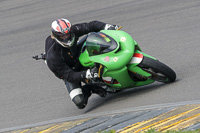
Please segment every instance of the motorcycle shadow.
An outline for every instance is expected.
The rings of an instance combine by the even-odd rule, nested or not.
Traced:
[[[99,108],[100,107],[104,106],[108,106],[112,104],[113,103],[120,102],[118,101],[123,101],[123,100],[125,101],[131,97],[138,96],[138,95],[142,96],[143,94],[148,93],[154,91],[158,89],[164,89],[173,84],[173,83],[168,84],[158,83],[152,83],[154,84],[139,87],[126,89],[124,90],[122,90],[116,93],[110,93],[105,97],[104,98],[96,96],[97,97],[93,97],[92,101],[96,101],[92,103],[91,104],[90,98],[88,102],[89,106],[85,111],[85,113],[88,113],[93,111]]]

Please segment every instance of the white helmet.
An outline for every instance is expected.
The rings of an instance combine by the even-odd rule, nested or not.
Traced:
[[[62,46],[68,48],[72,46],[74,44],[75,36],[74,34],[70,32],[71,27],[71,23],[66,19],[63,18],[59,19],[58,19],[52,22],[51,28],[53,39],[54,39]]]

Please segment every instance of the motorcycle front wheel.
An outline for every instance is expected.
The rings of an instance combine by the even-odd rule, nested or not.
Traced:
[[[140,67],[145,71],[151,74],[152,76],[150,78],[155,80],[156,81],[166,83],[174,82],[176,79],[176,73],[169,67],[163,63],[157,60],[151,59],[153,58],[146,57],[144,56],[142,61],[139,65],[139,67]]]

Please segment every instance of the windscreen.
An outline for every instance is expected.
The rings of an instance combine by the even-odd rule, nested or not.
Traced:
[[[90,56],[102,54],[112,51],[117,48],[118,45],[117,44],[115,40],[107,35],[103,33],[99,32],[97,33],[93,32],[89,34],[87,39],[86,42],[85,48],[87,48],[89,55]]]

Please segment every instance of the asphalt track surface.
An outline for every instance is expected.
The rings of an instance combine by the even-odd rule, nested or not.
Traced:
[[[87,0],[82,1],[74,0],[61,0],[57,1],[53,0],[0,0],[0,94],[0,129],[47,121],[80,115],[98,113],[136,107],[158,104],[172,103],[197,100],[200,100],[200,91],[199,87],[200,71],[200,48],[199,44],[200,40],[200,0],[143,0],[113,0],[103,1],[95,0],[91,1]],[[63,81],[59,80],[48,70],[46,65],[41,61],[34,61],[31,57],[44,51],[44,42],[46,38],[50,33],[50,28],[51,22],[60,17],[68,18],[73,24],[81,22],[88,22],[92,20],[98,20],[123,26],[123,30],[128,32],[138,43],[144,52],[150,54],[174,69],[177,75],[177,81],[171,84],[166,84],[156,83],[147,86],[134,89],[126,90],[116,94],[109,95],[105,98],[101,98],[94,94],[89,100],[88,106],[84,110],[79,110],[70,100]]]

